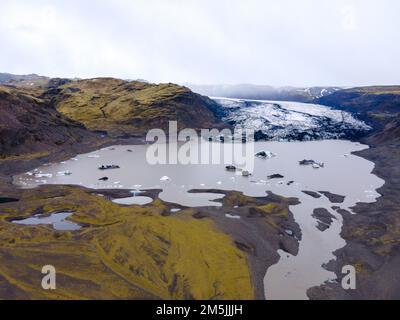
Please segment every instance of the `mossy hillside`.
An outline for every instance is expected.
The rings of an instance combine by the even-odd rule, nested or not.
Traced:
[[[184,87],[170,83],[157,85],[134,81],[130,82],[111,78],[98,78],[70,82],[61,86],[56,95],[49,94],[58,111],[72,119],[81,122],[90,130],[106,131],[113,136],[145,134],[149,129],[156,128],[166,129],[169,121],[178,121],[178,128],[210,128],[221,124],[214,114],[215,103],[209,99],[194,93]]]
[[[372,86],[370,87],[363,87],[340,90],[332,94],[316,100],[315,102],[326,105],[331,106],[348,111],[357,112],[367,120],[375,115],[385,113],[388,115],[396,116],[400,111],[400,86]]]
[[[166,217],[160,215],[164,207],[159,199],[146,207],[132,206],[119,206],[99,196],[92,194],[85,189],[63,186],[49,186],[31,190],[21,191],[19,202],[0,205],[0,260],[4,262],[0,267],[0,278],[4,279],[5,284],[0,287],[0,296],[13,296],[17,298],[65,298],[69,299],[84,298],[115,298],[232,299],[250,299],[254,297],[254,290],[251,282],[246,254],[236,248],[230,237],[218,231],[212,222],[207,219],[197,220],[191,217],[191,210],[188,209],[177,215]],[[70,209],[76,212],[70,219],[85,225],[82,229],[72,232],[55,231],[49,226],[23,226],[10,223],[10,218],[25,217],[36,211],[48,212]],[[57,270],[57,291],[43,291],[40,286],[41,277],[40,268],[46,264],[53,264]]]
[[[67,118],[59,113],[48,105],[46,100],[38,97],[32,92],[28,93],[15,88],[0,86],[0,153],[2,159],[15,156],[27,156],[28,160],[35,157],[32,156],[43,153],[48,153],[52,151],[58,151],[62,144],[65,148],[74,144],[83,143],[84,139],[93,137],[92,133],[86,131],[82,125]]]

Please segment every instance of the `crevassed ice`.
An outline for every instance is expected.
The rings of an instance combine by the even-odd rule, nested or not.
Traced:
[[[271,138],[280,139],[296,139],[296,134],[299,138],[302,133],[307,133],[310,138],[343,138],[348,137],[345,135],[360,133],[371,129],[368,125],[354,117],[351,113],[330,108],[326,106],[312,104],[293,102],[282,102],[251,100],[219,98],[214,98],[224,109],[226,121],[234,122],[237,125],[244,128],[253,128],[266,134]]]

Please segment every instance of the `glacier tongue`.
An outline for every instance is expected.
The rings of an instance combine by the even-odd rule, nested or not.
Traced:
[[[224,116],[224,120],[234,125],[244,128],[251,128],[255,130],[257,139],[278,140],[306,140],[329,139],[339,139],[353,138],[361,135],[372,129],[362,121],[355,118],[351,113],[320,105],[295,102],[282,102],[251,100],[220,98],[212,98],[221,105]]]

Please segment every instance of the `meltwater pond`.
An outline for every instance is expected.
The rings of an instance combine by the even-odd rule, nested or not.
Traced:
[[[80,230],[81,226],[71,221],[65,220],[74,213],[72,212],[58,212],[48,215],[36,215],[27,219],[17,220],[11,222],[22,225],[39,225],[44,224],[51,225],[56,230],[64,231],[68,231]]]
[[[240,171],[232,172],[225,170],[225,164],[182,164],[150,165],[146,159],[146,151],[150,145],[116,146],[81,155],[67,161],[43,166],[33,171],[14,177],[14,183],[25,188],[35,187],[40,184],[75,184],[97,189],[112,188],[120,188],[138,190],[161,188],[160,199],[186,206],[221,206],[216,200],[224,194],[205,193],[188,193],[192,189],[240,190],[250,196],[264,196],[267,190],[282,196],[298,198],[301,203],[290,208],[301,229],[302,235],[298,256],[292,256],[280,251],[281,258],[279,262],[267,270],[264,281],[265,295],[266,299],[307,299],[306,292],[308,288],[336,278],[334,273],[326,271],[322,266],[334,257],[332,252],[344,246],[345,242],[340,236],[342,218],[331,206],[336,206],[348,210],[358,202],[374,202],[380,195],[375,191],[385,182],[371,173],[374,167],[373,163],[350,153],[367,148],[367,146],[345,140],[326,140],[307,142],[256,142],[254,148],[254,153],[261,151],[269,151],[277,155],[270,159],[260,159],[253,156],[254,168],[250,177],[244,177]],[[317,229],[317,221],[311,216],[315,208],[325,208],[336,217],[329,229],[323,232]],[[334,204],[324,195],[316,199],[302,191],[324,191],[345,196],[343,203]],[[301,166],[298,162],[304,159],[311,159],[324,164],[323,168],[316,169],[311,166]],[[112,164],[118,165],[120,169],[99,170],[98,166]],[[268,179],[268,175],[278,175],[284,178]],[[222,144],[210,142],[211,146]],[[108,177],[106,182],[98,179]],[[121,202],[129,201],[133,199],[125,199]]]

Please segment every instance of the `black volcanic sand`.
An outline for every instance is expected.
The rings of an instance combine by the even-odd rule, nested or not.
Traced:
[[[345,247],[334,252],[338,260],[329,262],[327,269],[335,272],[338,278],[338,283],[331,283],[309,289],[308,294],[311,299],[399,299],[400,295],[400,144],[383,144],[356,153],[356,154],[376,163],[373,173],[385,180],[385,184],[378,191],[382,196],[374,203],[369,204],[365,203],[357,204],[353,209],[355,215],[339,209],[337,211],[342,214],[344,221],[341,235],[347,242]],[[344,265],[353,265],[357,271],[356,290],[343,290],[340,284],[343,275],[341,271]]]
[[[222,207],[214,207],[196,208],[196,212],[193,216],[199,219],[210,218],[214,221],[222,231],[230,235],[234,240],[238,248],[248,253],[248,254],[256,288],[256,297],[259,299],[264,299],[264,290],[263,281],[267,268],[278,262],[280,257],[276,250],[280,249],[292,255],[297,255],[299,248],[299,240],[301,240],[301,231],[288,207],[299,203],[297,199],[293,198],[284,198],[268,192],[267,196],[263,197],[249,197],[240,192],[209,189],[203,190],[196,189],[188,191],[194,193],[212,193],[225,194],[225,197],[219,200],[223,205]],[[226,214],[233,216],[239,216],[241,219],[227,218]]]
[[[301,231],[288,207],[298,203],[297,199],[285,198],[269,193],[264,197],[249,197],[235,191],[207,190],[194,190],[190,192],[209,192],[227,195],[219,201],[223,203],[221,207],[186,208],[180,205],[162,201],[158,197],[161,190],[147,190],[139,195],[152,197],[156,202],[141,207],[151,210],[155,209],[161,216],[180,215],[186,215],[191,212],[194,219],[209,219],[213,221],[219,231],[230,236],[237,248],[248,256],[249,269],[255,292],[255,299],[264,299],[263,281],[267,268],[279,261],[277,250],[281,249],[293,255],[297,255],[301,236]],[[0,164],[0,193],[0,198],[4,200],[0,205],[0,209],[4,212],[11,210],[24,211],[24,218],[35,214],[42,213],[47,214],[49,209],[49,203],[57,202],[56,210],[63,209],[64,197],[69,197],[73,193],[85,195],[82,199],[76,199],[77,208],[85,203],[88,194],[110,200],[132,196],[131,190],[90,189],[77,186],[47,185],[32,189],[20,189],[13,186],[11,174],[15,174],[32,169],[44,163],[55,161],[62,161],[75,155],[77,147],[73,149],[68,150],[42,158],[23,161],[8,161]],[[30,297],[33,292],[17,289],[7,281],[4,288],[0,290],[2,298]],[[105,141],[104,143],[78,148],[80,153],[88,152],[97,148],[115,144],[117,141]],[[49,231],[47,226],[30,226],[29,230],[38,230],[37,234],[46,230],[46,235]],[[23,268],[20,261],[15,257],[10,256],[4,261],[14,261],[16,268]],[[3,224],[0,228],[0,240],[9,233]],[[156,298],[139,290],[137,298]],[[64,238],[59,231],[50,231],[54,235],[55,240]],[[90,225],[83,221],[77,221],[84,229]],[[173,214],[170,209],[183,209]],[[226,215],[240,217],[240,219],[227,217]],[[96,211],[89,213],[96,218]],[[132,144],[132,138],[124,143]],[[22,217],[12,215],[14,220]],[[71,205],[71,198],[64,198],[68,200]],[[142,139],[135,142],[143,143]],[[19,245],[9,242],[13,246]]]

